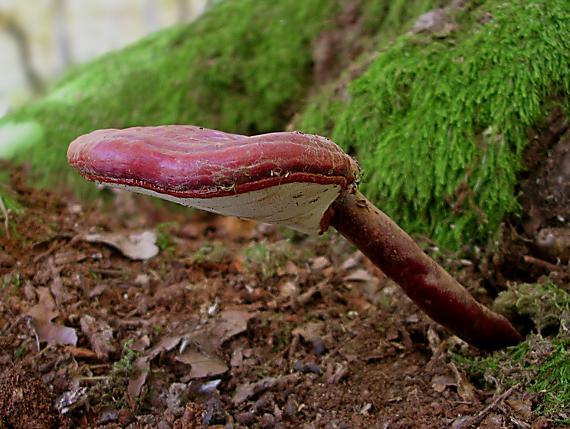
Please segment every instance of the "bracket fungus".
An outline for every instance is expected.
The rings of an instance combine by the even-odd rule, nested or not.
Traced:
[[[409,235],[365,198],[357,189],[358,164],[334,143],[324,137],[293,132],[279,132],[248,137],[194,126],[169,125],[153,127],[138,127],[119,130],[98,130],[79,137],[70,144],[67,155],[69,164],[88,180],[153,196],[216,213],[284,225],[305,233],[322,233],[331,225],[353,243],[380,269],[402,287],[408,296],[433,319],[470,344],[490,351],[518,343],[522,338],[507,319],[478,303],[449,273],[423,252]]]

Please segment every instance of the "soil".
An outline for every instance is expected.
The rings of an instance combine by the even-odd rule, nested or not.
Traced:
[[[556,425],[512,404],[530,404],[534,398],[520,386],[504,391],[475,387],[451,360],[450,351],[480,354],[425,317],[400,290],[339,235],[330,232],[321,237],[303,237],[273,227],[156,205],[130,194],[119,194],[105,202],[81,203],[68,195],[35,190],[25,186],[22,172],[14,169],[10,193],[23,209],[11,211],[0,241],[0,428],[312,428],[548,428]],[[447,265],[480,301],[490,304],[495,288],[512,278],[532,280],[553,270],[569,273],[561,254],[541,254],[532,235],[547,227],[567,232],[568,220],[560,221],[560,213],[570,213],[568,198],[563,207],[543,205],[544,187],[538,192],[527,191],[523,207],[539,206],[540,223],[534,228],[505,224],[508,237],[494,260],[450,258]],[[157,232],[158,255],[136,261],[100,236],[112,232],[115,238],[146,230]],[[560,162],[568,157],[568,136],[551,143],[548,161],[530,171],[528,183],[538,175],[555,184]],[[508,270],[509,263],[524,257],[533,258],[528,270]],[[135,252],[153,252],[152,244],[137,242]],[[527,209],[524,226],[532,215]],[[562,273],[557,279],[568,285]]]

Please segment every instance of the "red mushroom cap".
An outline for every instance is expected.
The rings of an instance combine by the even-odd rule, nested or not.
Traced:
[[[70,144],[67,155],[69,164],[89,180],[153,195],[166,199],[220,213],[252,218],[258,218],[248,213],[232,213],[227,202],[223,202],[224,210],[217,205],[211,207],[203,202],[196,204],[196,200],[214,200],[220,197],[236,196],[277,187],[287,190],[290,197],[294,197],[296,186],[282,187],[287,184],[315,184],[323,187],[311,187],[311,193],[327,190],[325,211],[342,190],[355,183],[358,171],[356,162],[331,141],[323,137],[295,132],[283,132],[259,135],[250,137],[192,126],[169,125],[153,127],[138,127],[119,130],[98,130],[79,137]],[[273,218],[259,218],[271,222]],[[264,199],[268,194],[260,194]]]

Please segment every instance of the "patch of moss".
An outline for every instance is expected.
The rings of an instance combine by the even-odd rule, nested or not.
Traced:
[[[261,242],[252,244],[244,249],[242,253],[245,267],[250,273],[256,273],[262,281],[268,280],[277,274],[279,269],[285,266],[288,261],[305,260],[311,255],[310,251],[296,248],[287,240],[281,240],[273,243]]]
[[[491,389],[496,384],[507,387],[519,384],[528,391],[535,393],[535,405],[532,410],[538,415],[543,415],[562,423],[570,423],[568,412],[570,408],[570,337],[567,332],[564,336],[558,336],[552,339],[544,338],[539,334],[529,335],[526,340],[518,345],[495,353],[489,357],[468,358],[458,355],[452,356],[455,363],[466,371],[475,384]]]
[[[224,261],[228,255],[228,251],[222,242],[218,241],[207,241],[201,245],[199,249],[192,255],[191,259],[192,263],[197,264],[217,265]]]
[[[299,122],[302,131],[320,132],[332,129],[331,137],[348,151],[355,154],[363,167],[363,191],[410,232],[430,235],[439,245],[456,248],[465,241],[483,241],[494,232],[505,215],[519,211],[515,191],[518,175],[522,170],[521,156],[528,141],[526,132],[549,112],[554,95],[570,93],[570,4],[565,0],[483,0],[471,3],[471,9],[455,15],[458,30],[443,38],[427,35],[406,34],[382,51],[361,76],[349,84],[347,97],[336,97],[333,102],[311,104]]]
[[[68,143],[79,135],[100,128],[118,128],[140,125],[188,123],[241,133],[254,133],[280,129],[284,126],[311,82],[312,70],[311,43],[323,29],[331,24],[341,2],[325,0],[277,0],[262,2],[256,0],[223,1],[212,8],[200,19],[190,25],[174,27],[154,34],[125,49],[105,55],[70,72],[43,97],[9,114],[0,121],[0,129],[10,127],[11,141],[6,141],[2,151],[30,164],[40,173],[38,180],[65,173],[65,154]],[[43,136],[42,141],[23,151],[16,150],[23,145],[14,131],[22,123],[37,136]],[[81,182],[76,176],[72,175],[76,184]]]
[[[123,345],[121,359],[113,363],[112,374],[111,372],[112,377],[120,378],[121,377],[128,377],[132,375],[137,369],[135,367],[135,360],[139,357],[140,353],[133,349],[131,347],[134,341],[135,340],[130,339],[125,341]]]
[[[372,51],[362,54],[341,74],[339,78],[325,85],[309,99],[307,104],[294,120],[294,127],[309,133],[331,135],[335,127],[338,118],[345,108],[348,101],[347,86],[350,81],[364,72],[377,53]],[[363,7],[364,27],[377,27],[374,38],[375,42],[379,49],[384,49],[398,36],[412,28],[414,22],[420,15],[436,8],[445,6],[448,2],[440,0],[398,0],[394,1],[376,1],[366,3]]]
[[[157,238],[156,242],[161,252],[171,252],[173,248],[173,241],[171,233],[173,229],[177,228],[178,224],[175,222],[167,222],[156,225],[156,230]]]
[[[485,356],[470,357],[459,354],[453,354],[452,359],[467,372],[474,382],[485,387],[496,387],[491,385],[512,386],[519,383],[527,390],[536,394],[534,411],[539,415],[543,415],[570,424],[570,416],[567,412],[570,408],[570,295],[547,280],[542,284],[523,284],[513,285],[499,296],[497,308],[503,311],[511,318],[523,316],[528,317],[534,322],[537,333],[531,334],[519,345]],[[549,337],[541,335],[547,328],[554,335]]]
[[[536,331],[544,335],[553,330],[565,329],[570,330],[570,325],[565,327],[560,325],[564,323],[570,324],[570,295],[547,279],[545,282],[532,284],[522,283],[516,283],[510,284],[507,290],[500,292],[498,296],[495,300],[493,306],[496,311],[512,320],[522,317],[528,318],[533,324]]]

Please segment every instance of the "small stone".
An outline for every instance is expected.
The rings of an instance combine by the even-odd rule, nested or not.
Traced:
[[[170,424],[165,421],[166,420],[162,420],[158,423],[157,428],[158,429],[171,429],[171,428]]]
[[[283,410],[283,417],[287,419],[292,419],[296,417],[298,407],[297,403],[294,398],[290,396],[287,400]]]
[[[138,286],[144,287],[148,286],[149,282],[150,282],[150,278],[147,274],[141,273],[142,274],[138,274],[134,281],[134,284]]]
[[[274,428],[276,423],[275,418],[272,414],[266,413],[262,416],[260,423],[261,428],[266,429]]]
[[[236,417],[236,421],[241,424],[245,425],[249,424],[253,422],[255,418],[254,414],[250,412],[245,412],[238,414]]]

